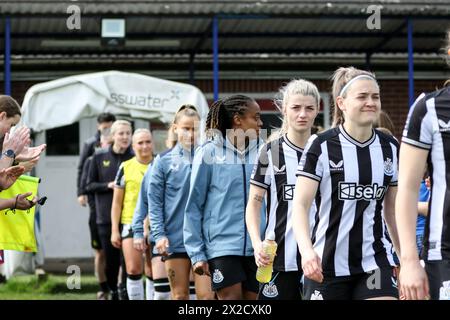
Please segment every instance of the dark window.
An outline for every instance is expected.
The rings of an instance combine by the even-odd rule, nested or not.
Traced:
[[[49,156],[70,156],[79,154],[79,122],[69,125],[48,130],[46,130],[46,142],[47,146],[46,153]]]

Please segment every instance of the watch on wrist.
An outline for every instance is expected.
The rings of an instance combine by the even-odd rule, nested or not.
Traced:
[[[4,156],[8,157],[12,159],[15,159],[15,155],[16,156],[14,151],[11,149],[9,149],[5,151],[4,150],[3,155],[6,155]]]

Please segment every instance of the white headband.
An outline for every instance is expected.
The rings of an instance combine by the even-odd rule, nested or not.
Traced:
[[[370,75],[362,74],[363,75],[359,75],[353,78],[345,84],[343,88],[341,89],[339,95],[337,96],[342,96],[344,93],[348,88],[351,84],[357,80],[362,79],[369,79],[374,81],[377,83],[376,79]]]

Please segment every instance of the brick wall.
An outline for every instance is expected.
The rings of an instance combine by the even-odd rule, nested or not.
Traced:
[[[396,127],[395,136],[400,137],[407,114],[408,110],[408,80],[380,80],[381,89],[382,107],[391,117]],[[219,82],[219,91],[230,93],[250,92],[259,93],[276,92],[283,81],[277,80],[223,80]],[[424,92],[430,92],[437,88],[442,87],[444,80],[415,80],[415,97]],[[12,83],[12,95],[21,104],[26,91],[37,82],[24,81],[18,81]],[[213,84],[211,80],[197,80],[196,85],[205,93],[212,93],[213,89]],[[329,80],[314,80],[320,91],[330,92],[331,84]],[[0,88],[3,89],[3,83],[0,81]]]

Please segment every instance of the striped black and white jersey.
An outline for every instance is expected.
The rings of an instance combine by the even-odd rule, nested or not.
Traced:
[[[431,179],[431,197],[429,203],[429,212],[425,229],[424,244],[424,249],[422,252],[422,258],[427,261],[430,260],[450,260],[450,86],[429,94],[421,94],[411,108],[408,116],[403,134],[402,142],[421,148],[429,150],[428,167]]]
[[[297,175],[306,177],[319,181],[321,200],[318,216],[313,229],[312,240],[314,248],[321,259],[324,274],[331,276],[341,276],[354,275],[374,270],[381,267],[395,266],[392,254],[392,245],[385,235],[385,227],[383,215],[383,199],[389,187],[397,185],[398,151],[398,143],[396,139],[377,130],[373,130],[371,138],[363,143],[354,140],[345,130],[342,125],[311,137],[308,142],[298,167]]]
[[[266,197],[266,227],[265,232],[266,237],[270,231],[274,231],[275,235],[275,240],[278,245],[277,252],[274,261],[274,270],[279,271],[301,271],[301,262],[296,240],[292,228],[292,210],[294,191],[296,180],[296,170],[302,154],[303,150],[292,143],[287,137],[287,135],[284,135],[278,139],[268,143],[261,148],[258,161],[255,165],[251,178],[250,183],[267,190]],[[311,210],[313,216],[316,213],[315,204]]]

